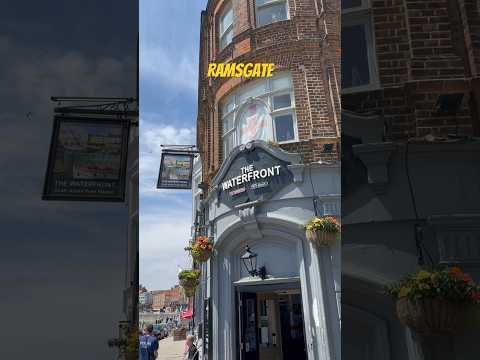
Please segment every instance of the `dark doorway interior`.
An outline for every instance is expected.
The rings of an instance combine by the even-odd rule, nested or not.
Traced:
[[[256,291],[252,288],[253,292],[238,292],[239,348],[239,360],[280,360],[286,359],[307,360],[301,293],[299,289],[277,289]]]

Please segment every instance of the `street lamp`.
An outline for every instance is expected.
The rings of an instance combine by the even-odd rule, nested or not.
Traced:
[[[250,249],[248,245],[245,248],[245,252],[241,257],[241,259],[248,273],[253,277],[258,276],[263,280],[266,278],[266,269],[263,265],[260,269],[257,269],[257,254],[250,251]]]

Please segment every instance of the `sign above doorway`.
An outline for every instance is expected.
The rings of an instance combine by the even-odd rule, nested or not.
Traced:
[[[222,166],[217,175],[213,181],[214,187],[217,191],[219,202],[223,203],[231,207],[254,201],[262,201],[269,200],[276,193],[294,181],[294,176],[288,165],[300,163],[300,155],[288,153],[263,141],[256,140],[240,146],[233,150]]]

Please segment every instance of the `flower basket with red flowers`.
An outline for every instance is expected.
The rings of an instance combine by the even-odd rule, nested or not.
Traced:
[[[425,270],[409,274],[386,290],[396,301],[397,316],[402,323],[420,334],[428,335],[449,334],[454,332],[465,324],[467,309],[471,306],[480,304],[480,287],[466,274],[458,267],[453,267],[430,272]]]
[[[321,217],[315,217],[311,220],[305,225],[306,238],[310,241],[320,246],[331,246],[335,242],[339,235],[340,231],[340,226],[335,218],[331,216],[325,216]]]
[[[209,260],[213,252],[214,245],[208,237],[204,236],[198,236],[190,247],[187,247],[185,250],[189,251],[194,261],[199,262],[205,262]]]

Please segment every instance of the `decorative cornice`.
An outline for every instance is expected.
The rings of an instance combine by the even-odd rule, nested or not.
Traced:
[[[241,221],[243,225],[243,230],[248,234],[250,238],[255,239],[260,239],[263,237],[261,232],[259,226],[256,215],[256,206],[249,206],[251,207],[242,208],[238,209],[238,214]]]
[[[388,166],[392,152],[396,149],[396,145],[390,142],[383,143],[374,143],[353,145],[352,148],[354,153],[363,163],[367,167],[368,181],[376,194],[380,194],[384,193],[389,182],[388,171]]]
[[[287,165],[288,169],[293,173],[294,179],[293,179],[295,183],[302,183],[304,179],[304,173],[305,165],[303,164],[290,164],[292,165]]]

